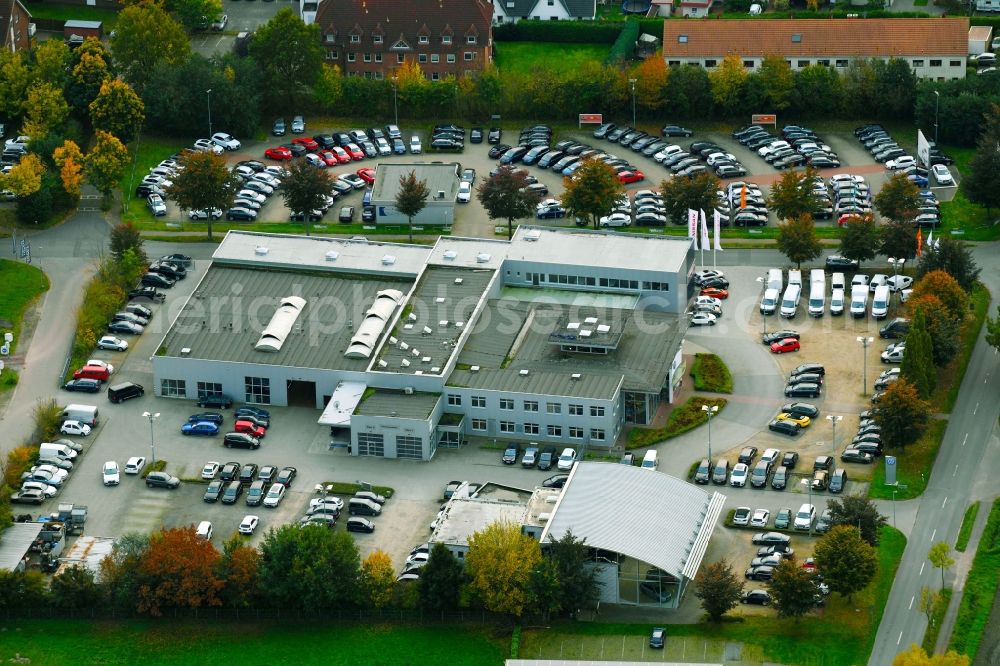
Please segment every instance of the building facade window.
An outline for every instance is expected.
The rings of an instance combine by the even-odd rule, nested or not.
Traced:
[[[440,78],[440,73],[438,72],[432,72],[430,76],[431,80],[434,81],[438,81]]]
[[[514,410],[514,399],[502,398],[499,401],[499,408],[502,410]]]
[[[372,60],[372,56],[371,54],[367,52],[363,54],[363,61],[366,62],[371,62]]]
[[[951,60],[950,62],[950,66],[953,67],[960,67],[963,65],[963,61],[959,60]]]
[[[423,459],[422,439],[418,437],[400,435],[395,437],[396,447],[396,454],[397,458],[408,459]]]
[[[373,43],[376,44],[382,44],[383,42],[383,36],[381,35],[374,35],[373,39]]]
[[[464,60],[466,61],[470,61],[474,60],[475,54],[475,52],[471,52],[467,51],[465,52],[464,53]]]
[[[570,426],[568,429],[569,438],[576,439],[582,439],[583,437],[584,430],[582,427]]]
[[[335,35],[333,34],[326,34],[325,36],[324,34],[324,39],[325,43],[330,44],[336,43],[335,42]]]
[[[808,67],[810,63],[809,60],[798,60],[796,65],[800,68]]]
[[[356,34],[352,34],[350,37],[350,41],[352,44],[356,44],[360,43],[360,35]]]
[[[347,55],[347,61],[350,62],[355,62],[356,60],[356,54],[350,51]]]
[[[924,67],[924,60],[922,59],[914,59],[913,62],[912,66],[915,67]]]
[[[601,406],[590,406],[590,417],[605,417],[605,407]]]
[[[486,396],[471,396],[471,406],[475,408],[486,408]]]
[[[457,394],[448,394],[447,399],[447,404],[450,406],[462,406],[462,396]]]
[[[487,431],[487,419],[475,418],[471,420],[471,429],[475,431]]]
[[[429,36],[425,35],[422,35],[418,36],[418,43],[421,44],[428,44],[429,42]]]
[[[452,37],[449,35],[443,35],[441,39],[442,39],[442,44],[449,45],[452,43]]]
[[[525,400],[523,403],[523,410],[526,412],[539,412],[539,405],[538,401],[530,400]]]
[[[419,54],[418,57],[418,61],[421,63],[426,63],[427,61],[427,54]]]
[[[823,66],[829,66],[830,64],[830,60],[828,59],[819,59],[818,61],[817,59],[817,64]]]
[[[515,433],[515,423],[512,421],[500,421],[499,426],[500,432],[505,433]]]
[[[186,384],[185,380],[167,379],[161,379],[161,395],[164,397],[186,397]]]
[[[405,58],[404,54],[398,52],[397,57],[397,62],[398,64],[402,64],[405,62]]]
[[[270,382],[269,378],[259,377],[245,377],[245,399],[247,403],[256,404],[270,404]]]
[[[549,402],[546,403],[547,413],[550,414],[560,414],[562,405],[559,403],[555,403]]]
[[[752,60],[744,60],[743,63],[743,67],[747,69],[752,69],[754,66],[754,61]]]
[[[197,394],[197,398],[200,399],[207,397],[214,397],[221,396],[223,392],[221,383],[207,382],[197,382],[196,386]]]
[[[471,36],[467,36],[467,44],[472,45],[478,44],[477,43],[477,37],[473,35],[469,35]]]
[[[576,416],[583,416],[584,412],[584,408],[583,405],[577,404],[568,404],[568,414]]]
[[[332,60],[337,60],[338,58],[338,52],[336,51],[328,51],[327,54],[327,59]]]
[[[539,424],[535,423],[524,423],[524,430],[525,434],[534,435],[538,435],[540,431]]]
[[[704,67],[708,68],[712,68],[716,66],[717,62],[716,60],[712,59],[708,59],[704,61]]]
[[[454,63],[456,62],[456,58],[455,54],[447,54],[447,62],[450,63]]]
[[[431,54],[431,61],[432,63],[436,63],[440,62],[440,58],[439,54]]]
[[[929,62],[930,67],[941,67],[942,65],[942,60],[938,59],[931,59]]]
[[[845,68],[849,66],[848,60],[844,59],[840,59],[836,60],[836,67],[841,68]]]
[[[358,433],[358,455],[363,456],[384,457],[384,435],[377,433]]]
[[[605,430],[601,429],[591,428],[590,434],[591,440],[598,441],[605,441]]]
[[[547,435],[550,437],[562,437],[562,430],[561,426],[553,425],[547,425]]]
[[[383,61],[383,57],[381,53],[375,53],[374,58],[376,63],[380,63]]]

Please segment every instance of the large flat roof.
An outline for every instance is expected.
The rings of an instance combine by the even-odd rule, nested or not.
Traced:
[[[402,391],[384,390],[376,390],[360,401],[355,411],[355,415],[394,417],[408,419],[427,419],[440,399],[440,394],[417,392],[407,394]]]
[[[407,175],[412,171],[418,180],[425,180],[429,193],[428,202],[434,201],[437,197],[438,192],[444,191],[443,200],[454,202],[457,194],[461,166],[457,162],[441,163],[431,163],[416,162],[412,163],[378,163],[376,170],[376,174],[372,190],[372,201],[393,201],[398,193],[400,178]]]
[[[682,273],[692,245],[690,238],[567,228],[519,226],[513,236],[513,243],[507,255],[508,259],[576,266],[598,266],[606,268],[653,270]]]
[[[385,276],[367,276],[229,266],[213,264],[179,314],[164,339],[165,356],[296,367],[364,371],[371,360],[363,358],[346,358],[344,354],[366,311],[373,303],[378,292],[385,289],[397,289],[405,293],[410,290],[413,281]],[[264,328],[268,325],[282,298],[295,295],[304,299],[306,303],[278,352],[258,351],[255,347]]]
[[[725,499],[723,495],[703,490],[678,478],[638,467],[613,463],[579,462],[573,468],[551,518],[541,536],[542,541],[561,538],[568,530],[577,538],[584,538],[590,547],[613,551],[650,564],[678,578],[694,579]]]
[[[521,526],[527,513],[527,503],[475,498],[452,498],[447,504],[444,515],[439,521],[430,541],[453,545],[464,546],[468,544],[468,539],[475,533],[496,522],[509,522]]]
[[[685,331],[686,321],[677,315],[656,312],[568,305],[559,303],[497,299],[489,302],[473,334],[466,343],[457,360],[457,368],[449,378],[448,385],[525,393],[599,399],[612,398],[620,388],[644,392],[657,392],[662,388],[676,349]],[[550,341],[550,335],[570,315],[580,322],[593,316],[622,334],[616,350],[605,355],[565,352]]]

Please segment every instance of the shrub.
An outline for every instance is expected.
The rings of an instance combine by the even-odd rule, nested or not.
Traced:
[[[732,393],[733,387],[731,374],[724,362],[716,354],[697,353],[690,373],[694,380],[694,386],[695,390],[722,393]]]
[[[157,472],[164,471],[167,465],[167,461],[160,459],[153,462],[150,462],[145,465],[141,471],[140,477],[145,479],[147,475],[152,472]]]
[[[674,408],[664,428],[633,428],[628,437],[626,448],[630,449],[650,446],[659,442],[676,437],[706,422],[708,417],[705,412],[701,409],[703,405],[718,405],[720,412],[728,402],[724,399],[719,399],[696,397],[692,397],[684,404]]]
[[[21,486],[21,475],[30,468],[38,456],[38,446],[24,444],[15,448],[8,452],[6,464],[4,470],[4,481],[6,486],[14,488]]]
[[[35,428],[32,439],[35,442],[51,441],[59,437],[59,429],[62,424],[61,409],[53,399],[39,400],[34,408],[33,413]]]
[[[15,370],[5,367],[0,373],[0,390],[13,387],[18,383],[19,375]]]

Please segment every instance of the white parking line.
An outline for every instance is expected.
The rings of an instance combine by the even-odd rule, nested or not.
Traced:
[[[973,412],[973,415],[976,415],[980,403],[977,402]]]
[[[898,646],[901,642],[902,637],[903,633],[904,632],[900,631],[899,637],[897,640],[897,644]]]
[[[936,529],[932,530],[931,541],[933,541],[936,535]]]
[[[956,464],[955,469],[953,473],[953,477],[956,476],[960,465]]]

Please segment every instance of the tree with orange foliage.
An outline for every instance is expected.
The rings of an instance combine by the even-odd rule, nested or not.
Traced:
[[[934,270],[925,274],[914,283],[911,298],[915,298],[925,295],[934,295],[943,303],[950,315],[960,322],[963,321],[968,311],[968,296],[954,277],[945,271],[941,270]]]
[[[633,76],[636,80],[636,102],[640,109],[654,113],[662,111],[665,107],[667,102],[666,93],[669,71],[663,58],[654,56],[646,59],[633,70]]]
[[[219,577],[224,580],[224,587],[221,593],[227,607],[248,608],[257,595],[257,577],[260,558],[260,552],[255,548],[247,544],[244,537],[235,533],[224,542],[222,555],[219,561]]]
[[[925,651],[921,647],[914,644],[905,652],[899,653],[892,662],[892,666],[969,666],[970,662],[970,658],[966,655],[961,655],[952,650],[943,655],[938,655],[928,656]]]
[[[21,475],[28,470],[31,466],[38,453],[38,448],[25,445],[21,445],[8,452],[3,471],[4,484],[12,488],[18,488],[21,484]]]
[[[137,610],[159,616],[163,607],[180,607],[195,608],[221,605],[219,594],[225,583],[216,573],[220,554],[209,541],[199,538],[193,526],[179,528],[165,528],[150,537],[149,547],[142,558],[139,569],[146,580],[139,586]]]
[[[84,160],[82,152],[79,147],[74,141],[67,139],[62,145],[56,148],[53,153],[53,161],[59,169],[63,187],[67,194],[76,199],[80,197],[83,178],[83,166]]]

